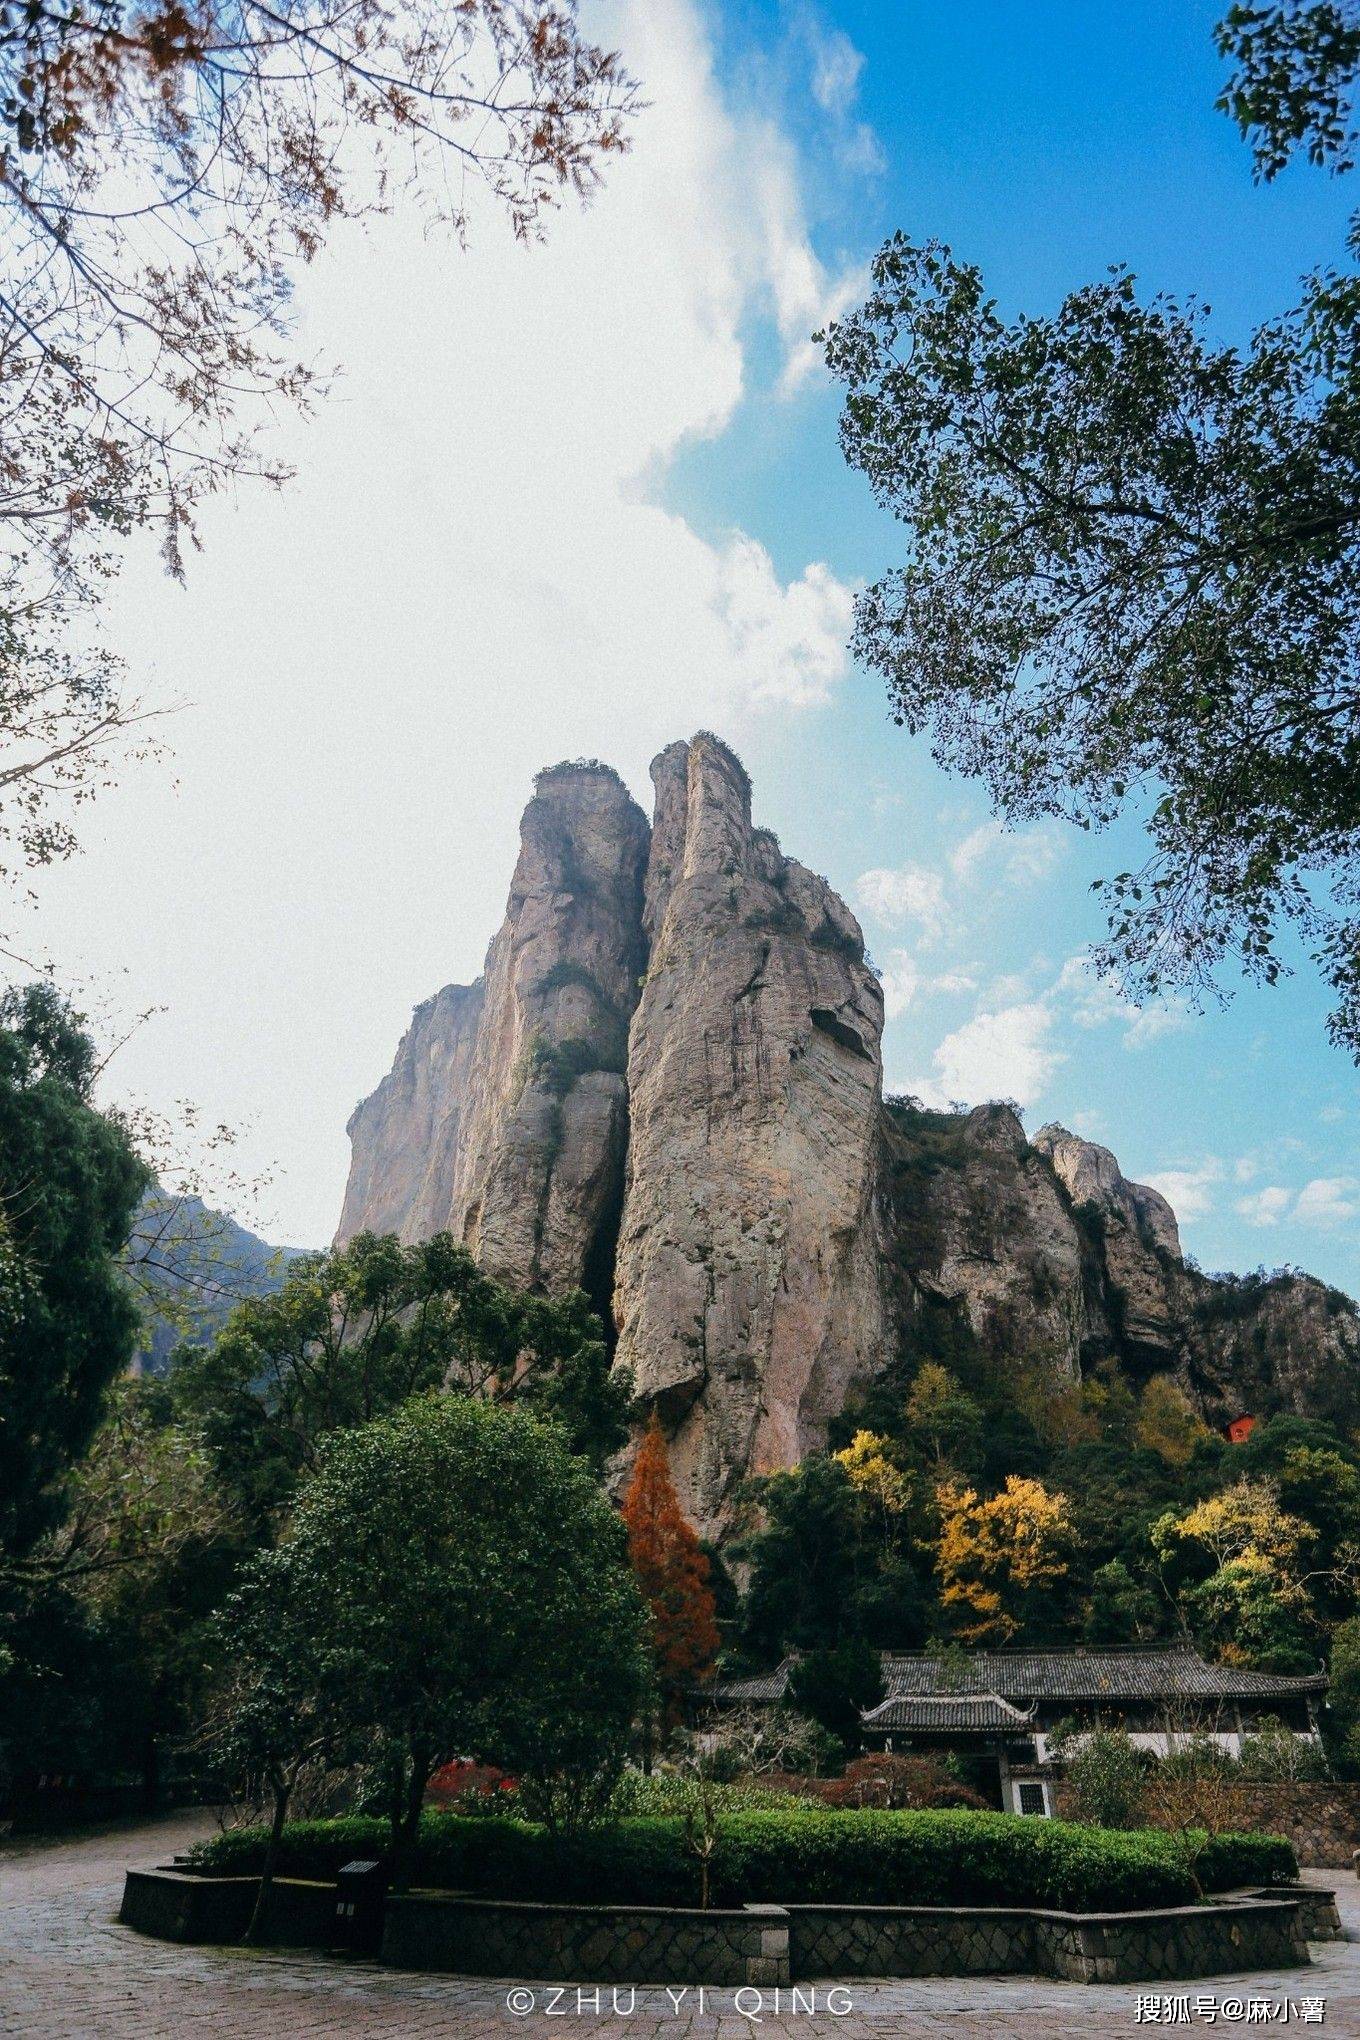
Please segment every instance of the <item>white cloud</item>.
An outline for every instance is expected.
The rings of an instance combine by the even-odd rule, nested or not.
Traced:
[[[1223,1180],[1224,1168],[1222,1161],[1215,1157],[1207,1157],[1197,1164],[1175,1167],[1146,1175],[1144,1180],[1167,1199],[1182,1222],[1206,1217],[1213,1208],[1216,1186]]]
[[[988,984],[985,995],[986,1000],[992,1007],[1022,1003],[1027,999],[1032,981],[1030,975],[1024,972],[999,973]]]
[[[1006,839],[1006,866],[1009,877],[1015,884],[1034,883],[1049,875],[1066,853],[1066,841],[1057,826],[1049,824],[1009,835]]]
[[[1348,1175],[1332,1178],[1313,1178],[1300,1191],[1294,1208],[1294,1218],[1298,1223],[1325,1228],[1347,1224],[1360,1217],[1360,1179]]]
[[[885,156],[874,130],[856,117],[860,80],[866,60],[844,31],[828,26],[811,4],[800,9],[795,24],[807,49],[810,73],[809,82],[814,101],[828,118],[834,151],[844,167],[862,175],[879,174],[886,166]]]
[[[957,844],[950,854],[949,862],[955,876],[966,882],[971,879],[1001,838],[1001,830],[996,822],[986,822],[975,828]]]
[[[1055,1070],[1067,1059],[1048,1042],[1054,1015],[1043,1002],[1031,1002],[979,1013],[942,1041],[932,1056],[939,1086],[946,1097],[976,1104],[992,1098],[1010,1098],[1027,1107],[1043,1094]]]
[[[857,905],[884,925],[898,927],[912,922],[919,927],[922,942],[928,945],[940,939],[945,927],[945,894],[943,881],[939,874],[925,867],[910,864],[895,868],[876,868],[862,873],[855,883],[854,894]]]
[[[1271,1228],[1287,1218],[1294,1224],[1325,1229],[1347,1225],[1360,1217],[1360,1178],[1346,1176],[1313,1178],[1298,1190],[1278,1184],[1267,1186],[1239,1200],[1234,1207],[1239,1215],[1255,1226]],[[1243,1177],[1243,1165],[1252,1158],[1243,1158],[1236,1171],[1240,1181]]]
[[[810,27],[812,46],[812,89],[814,98],[824,111],[842,119],[851,111],[858,96],[860,76],[865,62],[864,56],[841,30],[827,30],[821,23],[811,22]]]
[[[1054,991],[1071,997],[1070,1017],[1075,1025],[1088,1030],[1115,1023],[1123,1028],[1123,1046],[1135,1050],[1189,1025],[1193,1016],[1186,1002],[1176,994],[1142,1008],[1127,1000],[1113,976],[1096,972],[1085,955],[1070,957],[1063,965]]]
[[[977,980],[967,970],[949,969],[924,975],[910,951],[899,948],[888,952],[882,972],[882,984],[886,1014],[889,1019],[900,1017],[919,997],[952,996],[975,991]]]
[[[1238,1214],[1254,1226],[1264,1228],[1273,1227],[1285,1216],[1292,1199],[1292,1191],[1282,1186],[1272,1184],[1237,1201],[1235,1208]]]
[[[899,1017],[908,1009],[919,991],[921,983],[919,969],[909,952],[897,948],[889,954],[882,972],[882,985],[886,1018],[891,1019]]]
[[[791,396],[805,381],[823,372],[823,349],[812,337],[861,301],[866,294],[870,278],[867,267],[853,267],[837,277],[828,277],[819,264],[792,261],[780,310],[780,330],[788,351],[777,389],[782,397]]]
[[[698,0],[623,0],[591,8],[590,33],[623,50],[651,105],[590,208],[563,207],[543,248],[517,246],[496,218],[474,219],[469,253],[429,239],[408,216],[340,232],[299,284],[299,351],[344,364],[314,423],[282,425],[270,452],[298,468],[289,490],[212,504],[187,592],[166,581],[152,560],[131,565],[109,617],[140,693],[193,701],[171,730],[175,773],[142,770],[94,812],[85,860],[44,876],[42,937],[67,971],[109,979],[126,969],[141,1002],[168,1008],[120,1057],[119,1088],[161,1104],[192,1095],[209,1122],[258,1120],[240,1166],[280,1165],[276,1236],[317,1244],[334,1226],[346,1164],[345,1117],[385,1070],[414,1003],[451,978],[473,976],[502,911],[519,817],[535,768],[560,756],[606,755],[645,799],[650,754],[704,724],[741,743],[774,719],[828,701],[845,673],[850,591],[825,564],[799,562],[784,575],[749,534],[705,535],[659,501],[667,465],[682,447],[723,432],[746,393],[752,331],[774,325],[789,387],[808,371],[807,336],[837,289],[812,247],[794,145],[767,117],[736,112],[725,95]]]
[[[964,893],[982,880],[989,864],[998,865],[1007,884],[1030,884],[1048,872],[1060,850],[1043,829],[1013,835],[992,820],[974,827],[947,854],[948,873],[914,861],[895,868],[876,868],[862,873],[855,885],[855,899],[864,911],[890,927],[916,922],[926,943],[940,940],[950,919],[961,921],[966,909],[950,897],[957,890]],[[1006,987],[993,992],[994,1003],[1013,1003],[1024,997],[1022,980],[1013,976]]]
[[[714,608],[728,631],[734,654],[741,661],[754,702],[804,707],[827,702],[845,669],[845,647],[852,623],[852,592],[821,563],[811,563],[797,581],[781,587],[766,549],[739,533],[718,557]]]
[[[1049,875],[1065,852],[1062,834],[1055,826],[1044,824],[1028,830],[1008,831],[997,820],[989,820],[971,830],[951,851],[949,861],[954,874],[965,884],[980,878],[988,862],[998,863],[1011,885],[1031,884]]]

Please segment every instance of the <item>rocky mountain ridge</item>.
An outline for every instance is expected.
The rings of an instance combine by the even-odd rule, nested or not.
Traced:
[[[882,995],[854,917],[832,889],[752,822],[750,780],[728,747],[704,732],[655,759],[652,825],[612,769],[589,760],[540,773],[525,816],[506,916],[475,986],[448,986],[417,1011],[388,1076],[351,1117],[352,1164],[338,1237],[369,1228],[416,1238],[448,1228],[503,1280],[549,1290],[583,1286],[613,1334],[642,1402],[660,1410],[689,1511],[704,1530],[721,1535],[742,1478],[794,1462],[824,1440],[828,1423],[909,1350],[924,1312],[946,1310],[992,1351],[1044,1362],[1060,1381],[1109,1358],[1136,1376],[1173,1372],[1209,1421],[1281,1407],[1302,1414],[1352,1413],[1360,1369],[1360,1313],[1311,1277],[1215,1282],[1184,1262],[1174,1213],[1157,1191],[1125,1180],[1112,1153],[1051,1124],[1028,1140],[1014,1110],[994,1103],[957,1116],[882,1097]]]

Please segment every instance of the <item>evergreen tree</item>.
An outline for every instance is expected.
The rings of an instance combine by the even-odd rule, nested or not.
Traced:
[[[367,1423],[401,1407],[409,1398],[441,1385],[494,1402],[516,1402],[559,1424],[571,1447],[597,1469],[626,1439],[631,1376],[611,1366],[598,1321],[581,1291],[550,1299],[507,1288],[480,1270],[467,1250],[444,1232],[417,1244],[365,1233],[333,1252],[295,1258],[277,1292],[239,1303],[209,1349],[180,1351],[169,1381],[182,1416],[201,1430],[222,1480],[264,1536],[288,1509],[300,1479],[316,1471],[332,1433]]]
[[[644,1609],[626,1558],[624,1531],[585,1461],[570,1452],[557,1425],[465,1395],[437,1393],[413,1398],[381,1421],[333,1434],[319,1469],[300,1489],[286,1540],[247,1569],[245,1585],[267,1601],[277,1582],[282,1606],[304,1625],[315,1715],[378,1747],[390,1787],[394,1882],[400,1890],[409,1876],[427,1782],[435,1767],[466,1754],[514,1772],[527,1810],[555,1830],[572,1828],[601,1813],[617,1782],[645,1678]],[[266,1759],[278,1724],[272,1701],[259,1730]]]
[[[0,1579],[6,1560],[23,1559],[62,1516],[66,1475],[88,1445],[100,1419],[106,1390],[133,1358],[137,1311],[116,1267],[147,1174],[119,1121],[92,1105],[95,1051],[77,1016],[52,987],[44,984],[6,993],[0,1001]]]

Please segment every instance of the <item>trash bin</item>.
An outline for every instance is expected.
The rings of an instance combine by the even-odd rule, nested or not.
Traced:
[[[345,1864],[337,1874],[335,1917],[338,1946],[357,1952],[376,1955],[381,1947],[389,1873],[386,1863],[379,1859],[358,1859]]]

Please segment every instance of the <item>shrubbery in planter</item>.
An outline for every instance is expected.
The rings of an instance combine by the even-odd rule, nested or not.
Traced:
[[[1180,1838],[1152,1831],[1124,1833],[988,1813],[843,1811],[806,1807],[722,1813],[710,1872],[711,1902],[721,1907],[749,1902],[1036,1906],[1075,1910],[1125,1910],[1192,1903],[1202,1889],[1293,1881],[1298,1869],[1288,1843],[1264,1836],[1216,1836],[1198,1853],[1192,1876]],[[700,1876],[679,1816],[628,1818],[570,1836],[552,1837],[528,1823],[426,1815],[421,1825],[413,1876],[421,1884],[523,1899],[686,1906],[698,1904]],[[388,1830],[377,1820],[296,1823],[283,1835],[279,1874],[329,1878],[349,1858],[382,1849]],[[197,1866],[240,1875],[259,1867],[265,1845],[262,1830],[242,1830],[198,1846]]]

